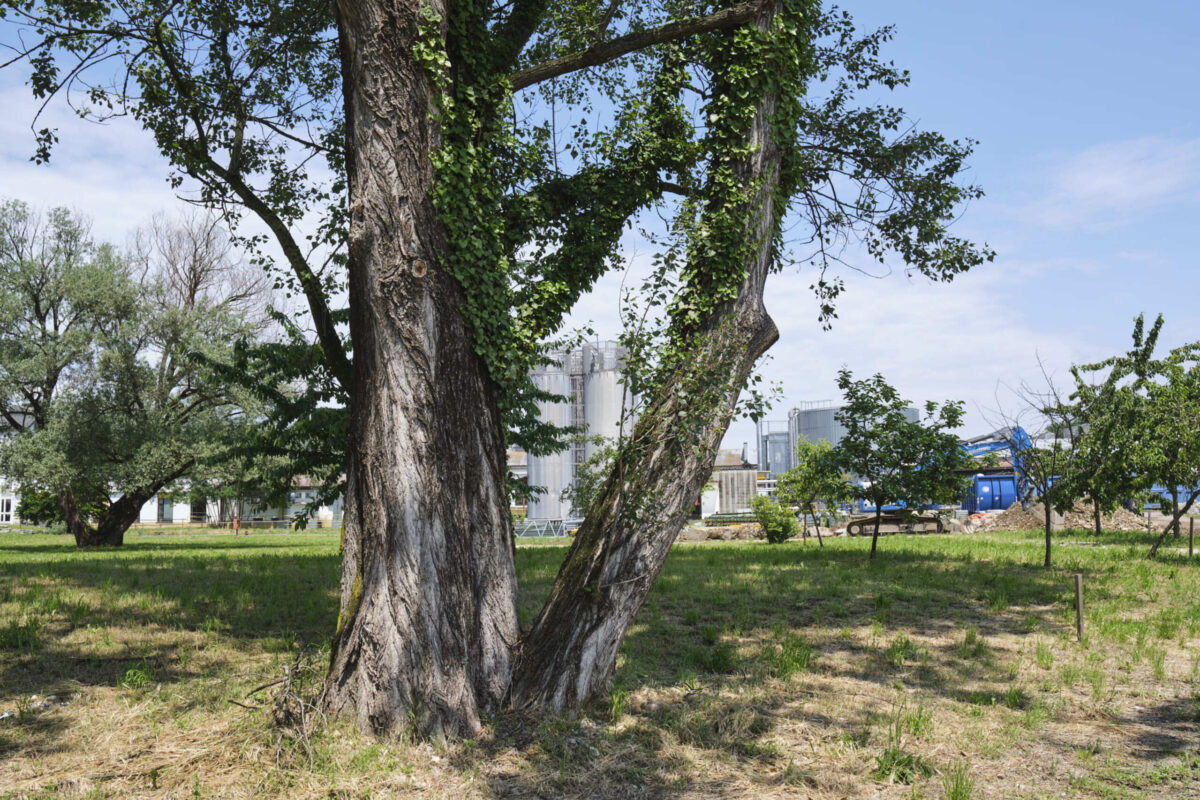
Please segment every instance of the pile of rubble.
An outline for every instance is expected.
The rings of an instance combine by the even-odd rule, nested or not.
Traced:
[[[1044,508],[1041,503],[1032,505],[1027,509],[1023,509],[1019,502],[1014,502],[1009,508],[1002,512],[980,516],[971,520],[969,530],[975,532],[1034,530],[1045,528]],[[1115,512],[1101,517],[1102,530],[1128,532],[1146,531],[1146,519],[1122,507]],[[1063,516],[1061,522],[1056,522],[1056,527],[1060,528],[1089,530],[1094,528],[1093,508],[1089,502],[1081,502]],[[1152,528],[1161,531],[1165,525],[1165,520],[1155,519]]]
[[[1124,508],[1120,508],[1112,514],[1101,516],[1101,526],[1103,530],[1127,532],[1134,532],[1145,531],[1147,526],[1145,518]],[[1064,515],[1064,527],[1070,529],[1094,529],[1095,525],[1093,505],[1089,502],[1084,502],[1076,505],[1073,510]],[[1161,531],[1165,524],[1166,520],[1155,520],[1152,524],[1153,529]]]
[[[1026,511],[1019,502],[1014,502],[1009,508],[1002,512],[995,514],[988,514],[972,521],[970,531],[975,532],[1009,531],[1037,529],[1044,527],[1044,509],[1041,504],[1033,505]]]
[[[714,527],[686,527],[682,529],[676,541],[689,542],[712,540],[752,540],[764,538],[759,525],[754,523]]]

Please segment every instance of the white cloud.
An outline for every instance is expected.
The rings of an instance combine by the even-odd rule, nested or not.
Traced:
[[[1053,173],[1047,195],[1029,209],[1036,221],[1053,226],[1107,227],[1126,223],[1141,215],[1170,204],[1195,201],[1200,195],[1200,139],[1146,137],[1138,139],[1101,144],[1086,149],[1061,164]]]
[[[158,210],[174,211],[182,206],[167,184],[168,165],[151,138],[133,119],[123,118],[101,125],[80,120],[59,103],[52,103],[36,126],[58,129],[60,138],[48,164],[38,165],[29,160],[35,148],[31,126],[37,107],[26,86],[8,84],[0,88],[0,141],[0,197],[20,199],[38,207],[68,206],[92,218],[95,237],[122,244],[130,230],[145,223]]]

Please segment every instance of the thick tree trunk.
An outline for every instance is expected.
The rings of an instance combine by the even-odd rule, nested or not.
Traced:
[[[350,299],[354,365],[340,614],[321,705],[328,714],[353,716],[361,729],[383,735],[414,727],[419,734],[472,734],[480,728],[480,713],[498,706],[508,689],[511,653],[518,636],[515,574],[505,481],[505,448],[495,389],[475,351],[461,311],[464,290],[444,267],[445,236],[430,199],[433,176],[429,154],[439,146],[439,131],[431,112],[435,90],[413,54],[422,4],[416,0],[340,1],[350,180]],[[436,0],[431,9],[445,19],[446,5]]]
[[[109,505],[101,519],[94,526],[84,519],[71,492],[63,492],[58,495],[58,502],[70,531],[79,547],[114,546],[122,546],[125,532],[139,519],[141,508],[158,490],[147,493],[143,491],[126,494]]]
[[[1043,498],[1045,538],[1044,568],[1050,568],[1051,564],[1052,520],[1051,517],[1051,507],[1048,499]]]
[[[1101,521],[1101,514],[1099,504],[1093,499],[1094,524],[1097,540],[1101,535],[1102,530]]]
[[[620,644],[634,615],[642,607],[697,494],[711,475],[719,443],[728,426],[741,389],[756,360],[778,338],[777,329],[763,307],[763,288],[771,263],[771,243],[778,212],[771,199],[777,184],[781,153],[771,134],[769,122],[774,112],[774,95],[763,98],[748,135],[749,154],[739,167],[745,184],[758,190],[746,212],[747,233],[757,245],[736,300],[713,312],[687,340],[688,348],[671,362],[678,369],[653,393],[575,539],[542,612],[524,640],[514,674],[511,701],[515,707],[559,710],[577,707],[608,688]],[[775,12],[769,8],[758,22],[765,29]]]
[[[682,410],[672,381],[642,414],[625,449],[626,466],[619,462],[578,532],[544,609],[523,643],[513,685],[512,702],[516,707],[555,710],[575,708],[604,690],[611,677],[620,644],[630,622],[643,603],[687,517],[689,505],[711,475],[718,447],[732,415],[741,382],[756,360],[777,338],[776,328],[760,304],[753,298],[738,302],[737,324],[710,333],[703,364],[727,383],[721,402],[701,427],[677,424]],[[694,375],[679,379],[689,386]]]

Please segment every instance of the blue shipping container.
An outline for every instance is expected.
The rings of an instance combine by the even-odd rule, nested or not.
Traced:
[[[972,478],[968,496],[965,500],[964,507],[971,513],[1005,510],[1017,500],[1017,488],[1015,475],[977,475]]]

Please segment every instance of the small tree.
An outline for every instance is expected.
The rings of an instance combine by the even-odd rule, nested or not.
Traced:
[[[892,500],[914,514],[933,504],[957,500],[965,489],[965,480],[959,472],[966,467],[967,458],[951,431],[961,426],[964,405],[959,401],[948,401],[939,406],[933,402],[926,403],[924,420],[911,421],[906,414],[909,404],[879,373],[866,380],[855,381],[850,370],[842,368],[837,381],[844,397],[844,404],[835,417],[847,430],[836,449],[838,467],[863,479],[862,485],[850,487],[854,497],[872,502],[876,509],[870,556],[875,556],[883,505]]]
[[[1064,513],[1072,508],[1083,492],[1081,481],[1075,479],[1077,451],[1073,446],[1083,426],[1079,409],[1065,397],[1044,366],[1039,363],[1044,383],[1041,389],[1024,382],[1014,392],[1018,400],[1018,410],[1014,413],[1000,412],[1006,425],[1016,470],[1023,475],[1026,494],[1020,498],[1024,506],[1035,498],[1042,504],[1045,545],[1043,566],[1048,569],[1051,565],[1052,549],[1053,511]]]
[[[1155,363],[1152,378],[1145,385],[1133,459],[1146,484],[1164,486],[1164,497],[1171,500],[1171,520],[1151,547],[1150,556],[1155,556],[1168,531],[1179,533],[1179,521],[1200,498],[1200,342],[1174,349],[1164,360]]]
[[[798,526],[794,514],[787,508],[781,506],[777,501],[762,495],[751,498],[751,507],[754,513],[756,520],[762,529],[768,542],[774,544],[783,543],[796,534]]]
[[[1140,315],[1135,324],[1133,349],[1123,356],[1097,363],[1071,367],[1076,389],[1071,396],[1070,417],[1078,422],[1072,444],[1071,469],[1064,477],[1063,493],[1073,498],[1086,497],[1092,502],[1095,534],[1100,536],[1102,515],[1114,511],[1131,498],[1143,493],[1146,488],[1134,459],[1144,419],[1141,414],[1142,401],[1130,381],[1131,376],[1145,375],[1162,325],[1161,316],[1147,335],[1144,331],[1144,320]]]
[[[800,439],[796,447],[796,466],[779,476],[776,481],[776,492],[781,504],[785,506],[795,506],[802,512],[802,533],[807,538],[807,515],[815,516],[815,504],[822,501],[829,509],[851,499],[849,476],[839,467],[835,448],[826,439],[814,443]],[[819,524],[815,530],[819,543],[823,547]]]
[[[1096,395],[1103,399],[1101,423],[1114,429],[1109,444],[1094,457],[1104,457],[1111,463],[1110,474],[1100,479],[1115,488],[1108,490],[1124,498],[1145,494],[1156,486],[1171,506],[1171,520],[1151,547],[1150,555],[1155,556],[1168,530],[1178,532],[1180,520],[1200,498],[1200,341],[1175,348],[1164,358],[1154,359],[1154,350],[1164,321],[1160,314],[1149,331],[1145,330],[1143,315],[1135,319],[1132,348],[1126,354],[1079,368],[1078,372],[1108,372],[1098,392],[1077,391],[1084,399]],[[1083,442],[1099,437],[1088,414],[1083,415],[1091,427],[1080,437]],[[1090,459],[1080,458],[1090,465]]]

